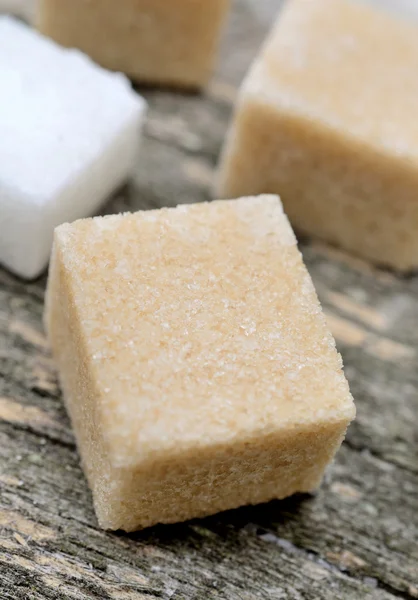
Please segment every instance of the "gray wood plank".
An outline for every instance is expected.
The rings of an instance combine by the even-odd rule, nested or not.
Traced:
[[[359,414],[318,495],[305,496],[229,512],[206,519],[167,527],[158,527],[133,535],[103,532],[97,527],[87,486],[81,470],[71,428],[65,412],[42,328],[42,317],[45,277],[27,284],[0,269],[0,598],[10,599],[78,599],[105,598],[126,600],[151,598],[248,600],[253,599],[369,599],[418,598],[418,377],[416,368],[418,345],[418,276],[400,278],[312,240],[302,240],[301,248],[342,353]],[[189,95],[163,90],[142,90],[151,105],[135,181],[116,193],[103,212],[150,208],[212,199],[217,159],[230,117],[237,86],[264,35],[271,15],[281,3],[272,1],[255,7],[247,0],[236,1],[222,48],[221,68],[204,95]]]

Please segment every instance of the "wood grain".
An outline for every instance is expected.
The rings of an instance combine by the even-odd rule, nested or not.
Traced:
[[[336,337],[359,413],[318,494],[225,513],[211,518],[168,527],[158,527],[133,535],[104,532],[97,528],[89,491],[80,467],[71,427],[64,409],[41,324],[46,276],[27,284],[0,270],[0,593],[1,599],[201,599],[251,600],[256,599],[365,599],[381,600],[418,598],[418,276],[401,278],[314,241],[304,240],[301,248]],[[143,148],[134,182],[121,189],[105,208],[106,213],[211,199],[217,159],[236,95],[236,87],[264,35],[267,22],[244,0],[236,1],[222,49],[222,66],[206,94],[190,95],[159,90],[142,90],[150,104]],[[272,13],[280,4],[270,3]]]

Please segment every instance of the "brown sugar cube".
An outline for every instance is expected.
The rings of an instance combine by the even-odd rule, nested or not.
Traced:
[[[205,84],[210,77],[216,53],[221,27],[226,15],[230,0],[118,0],[40,0],[37,21],[39,30],[63,46],[79,48],[103,67],[125,73],[134,80],[152,83],[191,87],[199,87]]]
[[[220,195],[227,198],[267,192],[280,193],[287,215],[297,230],[323,238],[363,257],[402,270],[418,268],[418,27],[375,8],[343,0],[290,0],[244,82],[223,156],[220,174]]]
[[[99,523],[103,528],[133,530],[157,523],[174,522],[315,489],[338,448],[354,415],[354,407],[337,351],[289,224],[277,196],[262,196],[82,220],[56,228],[47,295],[46,324],[68,410],[72,420],[84,468],[91,487]]]

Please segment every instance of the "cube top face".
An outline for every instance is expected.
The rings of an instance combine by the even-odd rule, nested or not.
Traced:
[[[124,76],[107,72],[93,64],[89,59],[78,52],[65,50],[18,22],[8,17],[0,17],[0,140],[7,139],[7,144],[0,144],[0,186],[14,189],[21,199],[26,198],[39,205],[48,202],[85,169],[91,167],[123,129],[125,120],[128,124],[138,112],[138,107],[144,109],[145,102],[131,90],[129,82]]]
[[[293,234],[276,195],[252,198],[90,219],[59,227],[55,235],[55,251],[68,287],[70,300],[77,314],[90,374],[94,381],[102,430],[112,464],[120,466],[132,466],[146,459],[206,446],[231,443],[236,439],[251,439],[256,435],[325,421],[346,422],[352,418],[354,408],[333,339],[328,330],[311,281],[298,252]]]
[[[125,73],[134,80],[191,87],[203,85],[211,75],[222,24],[231,0],[153,0],[99,0],[71,0],[41,0],[38,19],[38,28],[64,46],[80,48],[104,67]]]
[[[347,0],[289,0],[245,84],[245,91],[291,114],[318,122],[340,132],[344,137],[351,136],[377,151],[418,160],[418,122],[411,118],[418,104],[418,79],[415,75],[418,69],[418,27],[391,16],[385,12]]]

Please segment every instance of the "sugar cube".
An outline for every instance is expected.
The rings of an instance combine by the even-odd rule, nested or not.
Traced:
[[[418,104],[418,27],[383,10],[346,0],[289,0],[272,32],[244,82],[221,164],[220,196],[230,197],[267,192],[280,193],[288,216],[297,230],[318,236],[366,258],[402,270],[418,267],[418,122],[415,117]]]
[[[63,222],[93,214],[107,197],[132,171],[139,144],[141,123],[145,102],[133,92],[128,81],[123,75],[106,72],[77,51],[65,50],[12,18],[0,16],[0,151],[0,263],[21,276],[31,278],[36,276],[46,267],[51,248],[54,227]]]
[[[124,72],[133,79],[153,83],[193,87],[200,87],[206,83],[211,74],[221,29],[230,0],[118,0],[89,0],[40,0],[38,28],[64,46],[76,47],[87,53],[98,63],[107,68]]]
[[[174,522],[315,489],[339,445],[354,414],[354,406],[336,349],[289,224],[277,196],[262,196],[82,220],[56,228],[47,295],[45,323],[84,466],[92,490],[99,523],[103,528],[133,530],[157,523]]]

